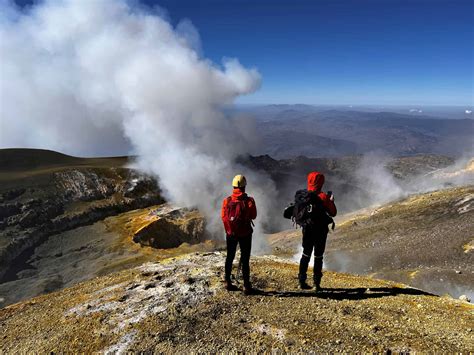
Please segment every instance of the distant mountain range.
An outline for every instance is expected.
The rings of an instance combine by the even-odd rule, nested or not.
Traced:
[[[404,114],[393,112],[372,112],[343,109],[325,109],[308,105],[270,105],[246,109],[245,114],[253,116],[256,120],[257,129],[261,137],[261,144],[254,154],[268,154],[276,158],[290,158],[302,155],[310,157],[337,157],[352,154],[362,154],[373,151],[378,151],[395,156],[406,156],[420,154],[440,154],[456,157],[474,151],[474,120],[469,118],[461,119],[448,119],[426,116],[418,112],[414,114]]]

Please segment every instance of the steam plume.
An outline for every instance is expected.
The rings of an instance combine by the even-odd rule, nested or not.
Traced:
[[[240,95],[251,93],[259,87],[260,76],[256,69],[246,69],[235,59],[225,59],[221,67],[200,56],[200,41],[196,30],[187,19],[174,28],[156,11],[128,3],[123,0],[112,1],[104,0],[84,1],[62,0],[48,0],[23,12],[10,2],[1,2],[0,49],[1,65],[0,94],[2,99],[1,114],[0,147],[35,147],[48,148],[78,155],[95,155],[115,153],[119,151],[138,154],[137,166],[159,177],[160,184],[169,199],[181,205],[199,207],[211,219],[211,227],[217,225],[215,216],[233,174],[239,172],[232,162],[237,155],[246,151],[250,143],[246,138],[246,124],[225,117],[221,112],[222,106],[229,104]],[[257,196],[257,207],[265,207],[264,196],[255,188],[262,180],[258,175],[248,176],[250,192]]]

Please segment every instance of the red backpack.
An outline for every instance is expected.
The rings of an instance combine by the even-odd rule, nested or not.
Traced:
[[[246,198],[243,200],[234,200],[229,196],[227,199],[227,203],[224,212],[223,221],[225,229],[227,235],[232,235],[238,237],[245,236],[249,234],[250,221],[247,216],[247,211]]]

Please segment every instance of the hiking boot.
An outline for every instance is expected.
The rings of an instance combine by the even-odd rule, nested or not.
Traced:
[[[243,291],[244,295],[249,295],[253,294],[254,290],[250,284],[246,284],[248,285],[244,285],[244,287]]]
[[[305,282],[307,281],[300,281],[299,285],[300,289],[304,290],[308,290],[313,288],[310,285]]]
[[[320,284],[320,281],[315,281],[314,284],[315,292],[319,292],[323,290]]]
[[[233,285],[231,281],[225,281],[224,286],[227,291],[235,291],[239,289],[234,285]]]

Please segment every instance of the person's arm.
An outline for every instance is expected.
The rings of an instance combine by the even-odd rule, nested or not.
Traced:
[[[256,219],[257,215],[257,211],[255,201],[252,197],[249,197],[248,200],[247,205],[248,203],[249,212],[248,217],[253,220],[254,219]]]
[[[319,195],[322,201],[327,213],[332,217],[335,217],[337,213],[337,209],[334,202],[334,199],[329,197],[326,193],[322,192]]]
[[[222,203],[221,214],[221,218],[223,222],[224,220],[225,211],[227,204],[227,198],[225,198]]]

